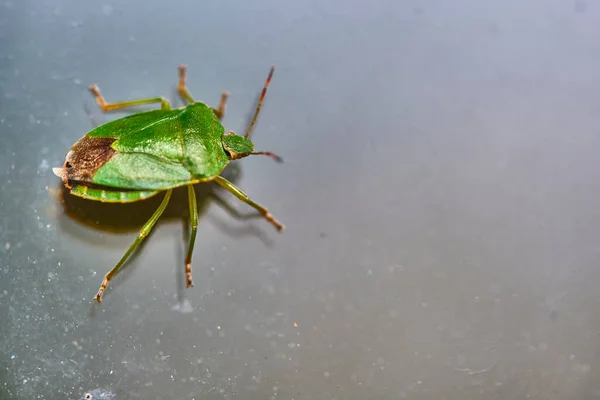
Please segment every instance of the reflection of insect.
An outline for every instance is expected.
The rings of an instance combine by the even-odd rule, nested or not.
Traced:
[[[244,137],[231,131],[226,132],[221,123],[228,94],[223,92],[217,110],[193,99],[186,86],[186,66],[180,66],[178,90],[181,96],[191,104],[172,110],[168,100],[159,97],[116,103],[107,103],[96,85],[89,86],[103,112],[144,104],[161,103],[161,109],[143,112],[112,121],[93,129],[71,147],[62,168],[53,168],[54,173],[62,179],[71,194],[96,201],[123,203],[134,202],[148,198],[162,192],[166,192],[163,200],[151,218],[145,223],[136,239],[113,269],[106,274],[95,300],[101,303],[103,294],[111,278],[122,266],[130,255],[149,233],[167,206],[174,187],[187,186],[189,199],[191,231],[186,260],[186,275],[187,287],[193,286],[191,274],[191,263],[198,222],[196,198],[193,185],[202,182],[214,181],[241,200],[257,210],[281,232],[284,228],[269,212],[266,208],[254,202],[242,191],[220,175],[230,161],[252,155],[267,155],[280,162],[281,158],[270,152],[256,152],[249,138],[254,126],[274,71],[271,67],[252,121]]]

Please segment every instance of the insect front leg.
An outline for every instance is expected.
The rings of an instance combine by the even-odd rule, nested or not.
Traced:
[[[219,104],[217,109],[212,109],[216,116],[221,120],[224,118],[226,102],[229,96],[229,92],[222,92]]]
[[[193,284],[191,272],[191,266],[193,250],[197,232],[198,220],[198,216],[196,198],[194,189],[193,185],[188,185],[188,195],[190,218],[191,231],[187,254],[185,262],[186,264],[186,287],[193,287]]]
[[[129,101],[113,103],[109,103],[105,100],[100,91],[98,85],[94,84],[89,87],[89,89],[94,96],[99,107],[105,112],[113,111],[113,110],[136,106],[146,104],[161,103],[161,109],[166,110],[171,110],[170,102],[166,99],[162,97],[158,97]]]
[[[195,103],[194,99],[189,92],[186,83],[187,65],[181,65],[178,67],[179,73],[178,91],[181,97],[190,103]],[[222,120],[224,116],[226,103],[229,96],[229,92],[222,92],[218,108],[212,108],[213,111],[218,118]]]
[[[268,210],[268,209],[250,199],[243,191],[238,188],[232,183],[220,176],[216,176],[215,180],[218,184],[230,192],[240,200],[246,203],[255,209],[262,214],[264,218],[268,220],[277,230],[281,232],[285,229],[285,226],[275,219]]]
[[[149,234],[155,224],[166,208],[171,197],[172,189],[166,191],[165,196],[157,209],[148,221],[143,226],[138,236],[117,264],[113,268],[113,269],[106,274],[100,288],[95,297],[96,302],[101,302],[103,294],[112,278],[120,269],[131,254]]]

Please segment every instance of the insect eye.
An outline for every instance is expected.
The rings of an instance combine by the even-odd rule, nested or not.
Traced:
[[[71,166],[70,162],[66,161],[65,164],[65,168],[72,168],[72,164]]]

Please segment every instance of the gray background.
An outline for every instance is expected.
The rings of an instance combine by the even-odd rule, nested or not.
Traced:
[[[94,399],[588,399],[600,396],[600,291],[600,6],[592,2],[548,0],[308,1],[142,1],[102,2],[13,0],[0,3],[0,399],[77,399],[92,389]],[[61,165],[70,146],[96,124],[127,114],[101,114],[86,87],[97,82],[110,102],[159,95],[176,99],[177,64],[188,63],[190,91],[198,98],[216,106],[221,90],[231,91],[224,126],[243,133],[271,63],[278,66],[253,138],[258,149],[275,151],[286,160],[281,166],[262,156],[243,160],[226,172],[241,188],[272,211],[288,228],[281,236],[263,219],[232,218],[233,210],[246,215],[252,210],[212,184],[199,187],[200,222],[193,267],[195,288],[181,290],[187,214],[186,193],[180,190],[140,253],[112,283],[101,306],[90,302],[104,275],[122,255],[161,198],[132,205],[107,205],[66,196],[50,168]]]

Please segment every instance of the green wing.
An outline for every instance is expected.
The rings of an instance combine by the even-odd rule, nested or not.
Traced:
[[[90,181],[94,184],[122,189],[138,190],[138,191],[161,190],[180,186],[196,182],[188,171],[182,164],[170,162],[148,154],[140,153],[121,153],[115,155],[101,167],[96,172]]]
[[[174,113],[175,110],[166,110],[158,109],[130,115],[108,122],[95,128],[87,133],[88,136],[102,138],[113,138],[118,139],[126,135],[136,131],[145,126],[151,125],[165,118],[178,113]]]
[[[144,112],[124,117],[107,123],[94,129],[88,133],[88,137],[101,138],[111,138],[118,139],[110,146],[119,153],[143,153],[153,155],[162,159],[174,162],[182,162],[183,158],[182,128],[179,118],[183,110],[164,110],[160,109]]]

